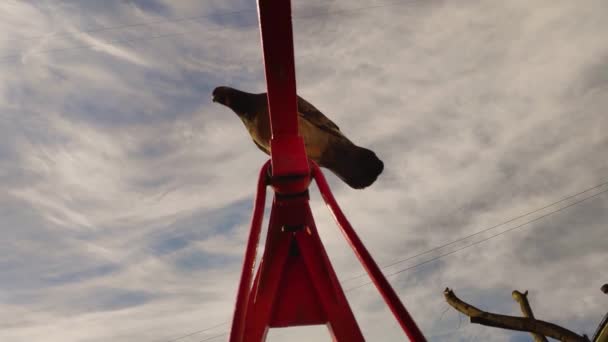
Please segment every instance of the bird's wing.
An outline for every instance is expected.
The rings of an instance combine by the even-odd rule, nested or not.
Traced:
[[[298,97],[298,113],[305,119],[314,125],[333,134],[342,135],[338,126],[311,104],[299,96]]]
[[[270,154],[268,150],[260,144],[254,139],[252,139],[256,146],[263,152],[267,154]]]

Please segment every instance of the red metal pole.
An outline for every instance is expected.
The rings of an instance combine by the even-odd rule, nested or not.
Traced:
[[[368,251],[359,238],[340,208],[333,195],[325,178],[317,165],[312,161],[312,174],[318,186],[320,192],[347,240],[379,291],[401,326],[411,341],[418,342],[425,342],[426,340],[424,336],[390,284],[386,279]]]
[[[267,180],[270,163],[268,160],[261,169],[259,174],[256,197],[254,204],[252,220],[251,221],[251,228],[246,251],[244,258],[243,267],[237,297],[229,342],[239,342],[244,341],[245,324],[245,320],[250,292],[253,272],[258,244],[262,225],[265,205]]]
[[[298,135],[296,88],[295,69],[293,51],[293,38],[291,20],[291,8],[289,0],[258,0],[260,27],[261,31],[264,61],[271,121],[271,126],[273,138],[285,135]]]
[[[291,177],[292,181],[287,184],[275,184],[276,191],[283,193],[293,193],[305,191],[309,185],[310,173],[303,140],[298,134],[298,123],[296,85],[290,0],[258,0],[259,19],[262,42],[272,135],[271,142],[272,177]],[[301,181],[293,181],[293,176],[301,176]]]

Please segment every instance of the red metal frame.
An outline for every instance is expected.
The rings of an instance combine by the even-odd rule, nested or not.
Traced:
[[[318,324],[327,325],[335,341],[359,342],[365,341],[319,237],[309,205],[308,188],[311,178],[315,180],[324,200],[332,212],[341,230],[403,329],[411,341],[422,342],[426,340],[340,209],[322,173],[316,164],[306,158],[304,141],[298,134],[298,121],[290,0],[259,0],[258,5],[272,130],[271,147],[271,160],[265,164],[260,171],[250,233],[241,274],[230,337],[230,342],[264,342],[268,328]],[[275,189],[264,253],[254,280],[253,273],[263,218],[267,184]]]
[[[318,235],[309,205],[308,195],[305,193],[298,196],[285,198],[276,193],[273,202],[264,254],[252,286],[250,286],[252,277],[253,265],[252,261],[259,236],[259,223],[262,213],[257,205],[254,211],[261,214],[252,220],[257,223],[252,230],[252,237],[249,242],[246,257],[252,263],[246,263],[243,268],[237,303],[230,341],[264,341],[269,328],[308,325],[326,324],[336,341],[364,341],[363,337],[327,255]],[[258,193],[257,204],[265,197],[263,193]]]

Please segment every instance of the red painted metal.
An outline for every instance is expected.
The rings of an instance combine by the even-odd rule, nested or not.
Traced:
[[[308,325],[326,324],[335,341],[365,341],[358,326],[324,248],[319,238],[309,205],[308,197],[304,195],[285,199],[277,195],[274,199],[270,218],[269,229],[264,253],[253,285],[251,289],[243,330],[237,334],[233,332],[230,341],[264,341],[269,328]],[[240,340],[237,336],[245,337]]]
[[[303,140],[298,134],[298,120],[290,0],[258,0],[258,5],[272,130],[271,147],[271,161],[266,163],[260,171],[249,238],[245,254],[230,336],[230,342],[264,342],[269,328],[317,324],[326,324],[333,336],[334,341],[360,342],[364,339],[318,234],[310,208],[307,189],[312,178]],[[417,342],[425,340],[392,288],[359,239],[339,208],[318,166],[311,161],[313,170],[312,175],[317,182],[324,199],[336,218],[341,229],[410,339]],[[253,272],[263,217],[267,185],[271,185],[275,191],[264,253],[254,280]]]
[[[355,253],[396,318],[403,329],[411,341],[426,341],[424,336],[390,284],[386,279],[374,260],[358,236],[341,210],[330,189],[326,180],[318,166],[312,161],[312,173],[313,177],[316,182],[322,197],[332,213],[338,225]]]
[[[365,341],[319,237],[312,214],[307,193],[288,196],[276,193],[273,201],[266,243],[263,257],[252,285],[252,275],[264,211],[265,189],[268,179],[269,161],[260,170],[251,231],[245,256],[230,338],[230,342],[260,342],[265,340],[269,328],[319,324],[326,324],[335,341]],[[312,168],[312,177],[316,182],[320,192],[346,238],[408,337],[413,342],[426,342],[425,338],[340,209],[321,170],[314,162],[310,161]]]
[[[290,1],[280,0],[258,0],[260,25],[269,103],[270,104],[271,124],[273,137],[285,135],[290,136],[298,136],[298,125],[296,113],[297,109],[296,100],[296,85],[293,46],[293,37],[291,19],[291,8]]]
[[[298,123],[296,85],[291,17],[291,6],[289,0],[258,0],[260,26],[263,50],[272,135],[271,144],[272,173],[273,177],[285,177],[300,176],[301,180],[280,183],[276,183],[276,191],[284,193],[292,193],[305,191],[309,184],[309,168],[306,157],[304,141],[298,134]]]
[[[253,271],[255,264],[256,253],[263,221],[264,210],[265,206],[267,181],[270,163],[268,160],[261,169],[259,174],[256,197],[254,203],[253,214],[251,222],[251,229],[245,254],[235,308],[230,338],[230,341],[244,341],[244,332],[246,313],[250,295],[250,289]]]

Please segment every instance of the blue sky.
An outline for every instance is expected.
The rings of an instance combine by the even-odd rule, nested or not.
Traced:
[[[258,170],[267,158],[252,143],[240,121],[231,111],[210,101],[213,87],[227,85],[252,92],[263,92],[265,88],[255,2],[195,0],[5,1],[0,6],[0,159],[0,341],[167,341],[230,320]],[[333,119],[353,142],[377,151],[386,169],[372,188],[354,191],[326,172],[337,199],[377,261],[384,266],[502,222],[608,180],[608,115],[608,48],[605,43],[606,1],[427,1],[293,1],[298,93]],[[430,341],[524,341],[527,335],[472,325],[446,306],[441,291],[449,286],[464,300],[490,311],[519,315],[511,290],[528,290],[536,316],[591,335],[608,307],[608,298],[599,291],[607,257],[608,195],[601,195],[431,263],[389,278]],[[372,286],[364,286],[346,293],[366,338],[371,341],[401,341],[404,337]],[[311,203],[323,241],[346,290],[366,283],[359,266],[313,187]],[[389,274],[506,230],[606,189],[602,187],[446,248],[384,269]],[[269,341],[330,341],[324,327],[271,331]],[[199,341],[226,332],[227,324],[180,339],[184,342]]]

